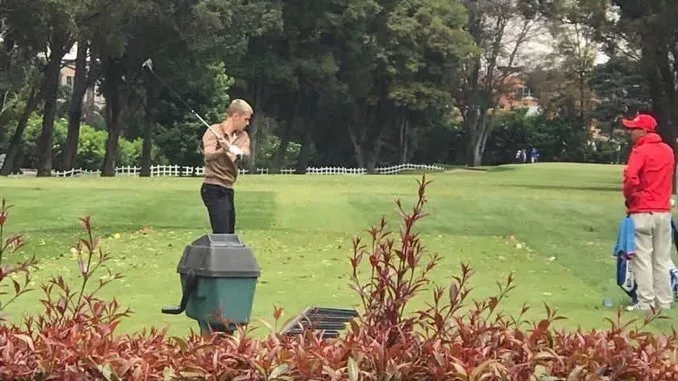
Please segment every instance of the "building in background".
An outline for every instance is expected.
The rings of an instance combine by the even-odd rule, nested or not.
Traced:
[[[83,101],[83,117],[87,124],[91,124],[92,118],[95,113],[104,108],[105,104],[105,98],[101,95],[97,84],[93,83],[87,89]],[[60,86],[67,86],[72,88],[74,84],[75,72],[76,69],[75,62],[77,54],[77,43],[72,48],[62,59],[62,67],[60,71],[59,82]],[[87,62],[89,63],[91,57],[87,56]]]
[[[502,88],[499,91],[498,110],[509,112],[515,110],[524,108],[528,109],[527,115],[535,115],[541,112],[541,109],[538,98],[536,98],[532,89],[527,84],[527,80],[526,76],[520,73],[509,75],[504,79]]]

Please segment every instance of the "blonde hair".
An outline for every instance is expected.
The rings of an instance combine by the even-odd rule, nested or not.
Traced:
[[[253,110],[251,106],[244,100],[240,99],[236,99],[231,102],[226,111],[226,113],[229,117],[235,114],[253,114]]]

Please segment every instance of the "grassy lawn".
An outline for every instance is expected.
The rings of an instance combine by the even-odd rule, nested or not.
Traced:
[[[518,284],[503,308],[509,313],[517,313],[525,301],[532,307],[529,317],[544,317],[544,301],[557,308],[569,319],[560,323],[569,327],[604,328],[609,325],[602,319],[616,315],[616,307],[629,301],[614,281],[615,264],[610,254],[615,242],[618,224],[624,213],[620,184],[622,167],[566,164],[541,164],[494,168],[487,172],[459,170],[428,175],[434,181],[428,188],[430,216],[420,224],[427,249],[444,257],[433,278],[438,284],[447,285],[463,261],[474,268],[472,297],[478,299],[497,292],[496,282],[514,271]],[[33,275],[37,284],[59,273],[70,279],[77,277],[77,265],[68,252],[81,230],[77,218],[91,214],[96,232],[105,237],[104,245],[113,255],[112,269],[123,272],[126,278],[109,286],[104,295],[116,297],[123,305],[131,307],[135,314],[121,325],[123,332],[153,326],[169,326],[171,334],[183,334],[198,324],[184,316],[162,315],[161,307],[179,303],[181,294],[176,266],[185,246],[209,231],[209,222],[199,196],[200,179],[170,178],[82,178],[72,179],[0,178],[0,195],[12,203],[10,230],[25,233],[30,242],[22,252],[38,256],[42,267]],[[254,251],[262,271],[254,302],[253,318],[271,319],[274,304],[285,307],[287,318],[309,305],[348,307],[359,302],[354,292],[348,287],[352,238],[357,234],[367,240],[366,230],[384,214],[397,224],[394,200],[398,196],[409,209],[415,198],[417,174],[388,176],[241,176],[236,193],[238,234]],[[40,312],[39,289],[7,308],[16,319],[26,312]],[[668,331],[677,314],[674,309],[668,314],[672,319],[654,323],[654,329]],[[601,308],[605,296],[616,302],[613,309]],[[641,313],[625,313],[630,317],[642,317]],[[512,235],[525,246],[517,247]]]

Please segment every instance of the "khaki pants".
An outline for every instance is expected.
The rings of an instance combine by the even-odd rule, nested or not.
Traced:
[[[671,214],[667,212],[646,213],[630,214],[635,226],[635,235],[636,253],[631,261],[631,266],[637,286],[638,303],[641,308],[646,309],[652,306],[656,308],[670,308],[673,298],[670,280],[672,236]]]

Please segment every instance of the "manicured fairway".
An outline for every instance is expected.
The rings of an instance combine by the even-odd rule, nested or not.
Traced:
[[[436,283],[447,285],[462,261],[471,265],[476,273],[472,280],[475,299],[496,291],[496,281],[515,271],[517,286],[504,306],[508,313],[517,313],[524,302],[532,306],[530,317],[543,317],[545,300],[568,318],[562,325],[607,328],[604,317],[613,317],[619,304],[629,301],[614,282],[615,265],[611,253],[624,210],[620,189],[622,167],[568,164],[541,164],[493,168],[487,172],[459,170],[427,175],[435,181],[428,187],[429,204],[426,210],[432,214],[420,225],[426,247],[444,257],[434,276]],[[198,325],[183,315],[173,316],[160,314],[161,307],[178,303],[181,295],[176,266],[185,245],[209,231],[209,223],[198,193],[200,178],[96,178],[70,179],[0,178],[0,195],[13,204],[9,226],[12,232],[24,232],[30,242],[22,251],[39,257],[42,268],[33,275],[37,284],[58,273],[71,279],[77,276],[77,266],[69,250],[81,230],[77,218],[90,214],[97,233],[104,236],[104,245],[113,255],[112,269],[123,272],[126,278],[109,286],[103,295],[114,296],[135,312],[121,327],[124,332],[148,327],[169,325],[172,334],[182,334]],[[384,214],[393,223],[397,223],[394,200],[398,196],[409,209],[416,196],[418,173],[387,176],[311,176],[281,175],[241,176],[236,193],[238,234],[254,250],[262,271],[254,302],[253,318],[271,319],[274,304],[285,307],[287,318],[309,305],[348,307],[358,302],[356,294],[348,287],[352,238],[357,234],[367,239],[366,230]],[[40,311],[39,288],[7,309],[16,317],[22,313]],[[656,329],[669,330],[677,314],[675,309],[668,314],[672,319],[653,324]],[[615,309],[603,309],[602,302],[607,295],[615,302]],[[625,315],[642,318],[641,313]]]

